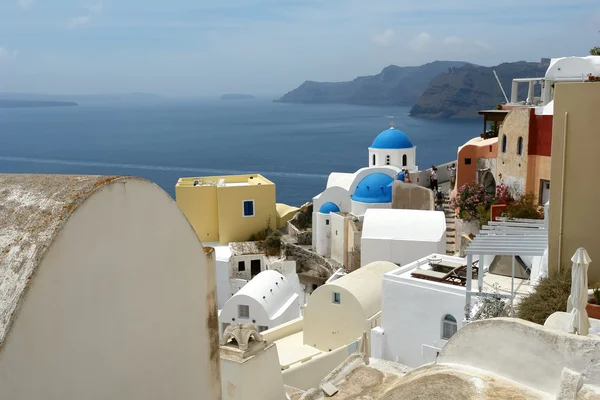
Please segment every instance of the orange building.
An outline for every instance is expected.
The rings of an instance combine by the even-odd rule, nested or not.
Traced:
[[[459,188],[465,184],[473,182],[481,182],[488,191],[495,192],[495,180],[494,176],[496,159],[498,151],[498,138],[485,139],[477,137],[470,140],[458,149],[457,162],[457,171],[456,188]]]

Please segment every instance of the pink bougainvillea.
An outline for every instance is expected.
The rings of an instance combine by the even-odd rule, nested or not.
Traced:
[[[454,209],[458,209],[460,213],[459,218],[469,220],[478,218],[478,212],[477,207],[482,205],[486,211],[490,206],[494,200],[493,196],[485,192],[483,185],[475,182],[471,182],[464,185],[459,188],[455,197],[451,201],[451,207]]]

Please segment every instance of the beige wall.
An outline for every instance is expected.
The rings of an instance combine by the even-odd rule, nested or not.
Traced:
[[[271,343],[268,347],[258,353],[243,360],[228,359],[224,357],[221,361],[222,375],[223,376],[222,385],[223,400],[281,400],[285,399],[284,381],[282,375],[276,345]],[[197,397],[197,399],[204,399],[204,397]]]
[[[398,181],[394,181],[392,189],[392,209],[403,209],[426,210],[431,210],[435,209],[433,192],[427,187],[423,187],[415,184],[411,184]]]
[[[528,160],[528,171],[526,187],[526,192],[534,194],[539,202],[541,201],[540,194],[540,180],[550,180],[551,164],[551,157],[540,155],[529,155]]]
[[[347,290],[332,283],[321,286],[311,294],[309,301],[304,310],[304,343],[325,352],[348,344],[354,341],[363,334],[367,318],[359,301]],[[333,304],[333,292],[341,293],[341,304]]]
[[[570,259],[578,247],[585,247],[592,260],[588,273],[590,284],[600,281],[600,253],[598,229],[600,225],[600,209],[597,202],[600,197],[600,188],[595,181],[595,174],[590,170],[594,169],[600,147],[600,125],[598,121],[598,110],[600,110],[600,83],[557,83],[555,90],[551,171],[552,181],[550,203],[549,232],[549,268],[551,273],[559,267],[559,251],[562,268],[571,268]],[[565,126],[567,130],[566,135],[566,154],[563,167],[564,134]],[[561,204],[561,193],[565,194]],[[564,171],[564,187],[562,183]]]
[[[346,359],[350,355],[348,346],[344,346],[329,352],[323,353],[307,361],[294,365],[286,370],[282,371],[283,379],[286,385],[304,390],[308,390],[319,386],[320,382]]]
[[[79,399],[94,400],[203,399],[220,400],[220,376],[214,267],[209,269],[206,255],[195,233],[173,200],[157,186],[147,181],[132,179],[108,184],[77,208],[61,230],[42,261],[9,335],[0,351],[0,398],[14,400],[60,400]]]
[[[502,180],[509,185],[514,180],[518,182],[524,190],[526,185],[528,161],[529,126],[530,112],[529,108],[523,108],[519,109],[514,109],[508,113],[499,131],[497,146],[496,181],[499,183],[498,174],[502,174]],[[517,154],[517,145],[519,136],[523,138],[522,156]],[[507,139],[506,152],[503,152],[503,138],[506,134]]]

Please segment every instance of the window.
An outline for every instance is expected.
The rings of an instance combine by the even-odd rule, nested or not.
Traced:
[[[330,222],[329,219],[326,219],[326,225],[329,225]]]
[[[312,289],[313,291],[317,289],[318,285],[316,284],[312,284]]]
[[[472,159],[470,158],[465,158],[465,165],[471,165],[472,161]]]
[[[243,261],[239,261],[238,264],[238,272],[242,272],[245,271],[245,262]]]
[[[446,314],[442,322],[442,339],[447,340],[449,340],[457,331],[457,322],[455,318],[451,315],[450,314]]]
[[[506,135],[503,135],[502,140],[502,152],[505,153],[506,153],[507,138]]]
[[[333,303],[336,304],[340,304],[341,302],[341,297],[340,293],[333,292]]]
[[[407,166],[407,156],[405,153],[402,157],[402,166]]]
[[[375,165],[376,165],[376,156],[377,155],[373,154],[372,159],[372,164]]]
[[[386,165],[390,165],[390,157],[388,154],[386,157]]]
[[[238,318],[250,319],[249,318],[249,306],[247,305],[238,305]]]
[[[265,331],[269,329],[268,326],[260,326],[259,324],[258,329],[258,331],[259,333]]]
[[[246,200],[244,201],[243,202],[243,216],[246,217],[253,217],[254,215],[254,200]]]
[[[518,155],[522,155],[523,145],[523,138],[521,137],[518,138],[517,147],[517,153]]]

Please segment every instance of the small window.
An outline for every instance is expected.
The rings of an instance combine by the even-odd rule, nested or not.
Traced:
[[[470,158],[465,158],[465,165],[471,165],[472,161],[472,159]]]
[[[329,225],[330,222],[329,219],[326,219],[326,225]]]
[[[505,153],[506,153],[507,139],[506,135],[503,135],[502,140],[502,152]]]
[[[522,155],[523,147],[523,138],[521,137],[518,138],[517,147],[517,153],[518,155]]]
[[[252,217],[255,215],[254,212],[254,200],[247,200],[243,201],[243,216],[246,217]]]
[[[239,261],[238,264],[238,272],[242,272],[245,271],[245,261]]]
[[[455,318],[451,315],[447,313],[444,317],[442,327],[442,339],[447,340],[449,340],[457,331],[457,322]]]
[[[250,319],[249,318],[249,306],[247,305],[238,305],[238,318]]]
[[[268,326],[260,326],[259,324],[258,329],[258,331],[259,333],[265,331],[269,329]]]
[[[333,303],[336,304],[341,304],[341,297],[340,293],[333,292]]]
[[[407,166],[407,156],[405,153],[402,157],[402,166]]]
[[[390,165],[390,161],[391,159],[389,155],[387,155],[386,158],[386,165]]]
[[[373,166],[376,165],[376,156],[374,153],[372,157],[372,162]]]

